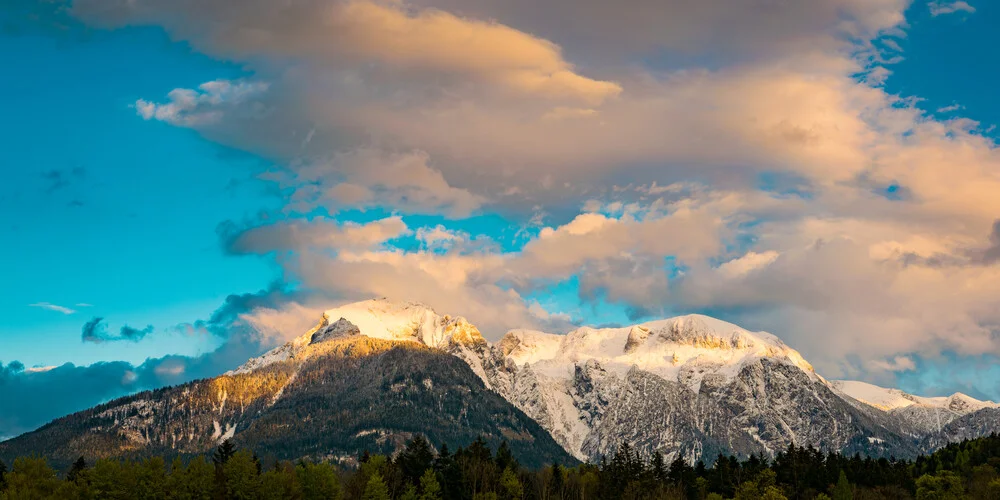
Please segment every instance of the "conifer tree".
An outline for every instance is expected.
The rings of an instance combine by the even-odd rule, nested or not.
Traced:
[[[427,469],[420,479],[420,488],[421,492],[419,500],[441,500],[442,496],[442,489],[437,479],[435,472],[431,469]]]
[[[234,456],[236,452],[235,447],[229,439],[226,439],[219,445],[213,455],[213,461],[217,467],[225,464],[230,458]]]
[[[86,462],[83,456],[80,456],[72,465],[70,469],[67,474],[67,480],[71,482],[76,482],[82,473],[86,470],[87,466]]]
[[[387,487],[381,475],[377,471],[371,475],[371,476],[367,484],[362,497],[362,500],[388,500],[390,499]]]
[[[832,492],[832,500],[853,500],[853,494],[851,486],[849,483],[845,472],[841,469],[838,481]]]

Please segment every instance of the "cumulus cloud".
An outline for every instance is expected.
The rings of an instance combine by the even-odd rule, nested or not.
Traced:
[[[137,114],[146,120],[154,119],[176,125],[188,126],[205,125],[221,119],[223,113],[221,108],[237,106],[249,99],[267,90],[267,84],[258,82],[236,82],[224,80],[216,80],[201,84],[197,89],[174,89],[167,95],[168,101],[163,103],[157,103],[139,99],[134,104]]]
[[[936,0],[928,3],[928,8],[932,16],[937,16],[962,12],[973,13],[977,10],[968,3],[964,1],[946,1]]]
[[[429,71],[459,75],[487,85],[495,85],[523,93],[596,104],[621,92],[619,84],[581,76],[562,56],[560,48],[553,43],[501,24],[458,17],[442,10],[409,8],[401,3],[358,0],[325,2],[303,1],[280,4],[260,0],[239,4],[222,0],[200,1],[141,0],[125,2],[80,1],[75,6],[77,12],[88,18],[115,24],[135,22],[160,22],[178,35],[192,40],[207,50],[236,57],[252,57],[259,54],[309,59],[321,63],[348,63],[354,61],[373,61],[398,70]]]
[[[481,207],[487,200],[482,196],[449,184],[440,171],[432,167],[428,153],[417,151],[402,154],[388,153],[371,149],[362,149],[336,154],[332,160],[295,168],[295,178],[292,184],[297,190],[294,196],[297,208],[310,208],[318,205],[334,212],[342,207],[361,208],[388,206],[410,213],[441,213],[458,218],[467,216]]]
[[[87,21],[105,25],[157,24],[206,53],[243,62],[254,72],[253,82],[211,82],[197,89],[174,91],[165,103],[136,102],[139,115],[194,129],[209,139],[259,154],[280,164],[274,183],[291,198],[280,216],[255,223],[221,225],[224,246],[232,253],[274,255],[286,279],[329,301],[382,296],[425,301],[441,310],[466,315],[494,337],[513,326],[566,326],[566,319],[524,299],[545,286],[578,278],[581,301],[621,304],[635,318],[697,309],[778,333],[829,374],[906,368],[905,359],[952,353],[996,353],[997,262],[1000,153],[974,122],[956,115],[941,120],[882,88],[899,45],[886,36],[903,36],[907,0],[820,0],[811,2],[642,0],[613,3],[592,1],[462,0],[364,1],[80,0],[73,11]],[[515,226],[517,245],[473,245],[448,220],[495,211]],[[360,225],[301,215],[352,209],[395,209],[404,215]],[[315,305],[280,306],[256,319],[262,329],[276,332]],[[932,14],[971,10],[966,2],[930,2]],[[442,215],[445,223],[406,224],[409,214]],[[403,236],[415,236],[418,249],[393,245]]]

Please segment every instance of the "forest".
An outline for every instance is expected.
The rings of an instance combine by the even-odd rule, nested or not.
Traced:
[[[163,457],[128,460],[105,459],[90,463],[82,456],[65,471],[56,471],[41,457],[23,457],[8,465],[0,462],[0,500],[71,499],[153,500],[194,499],[214,500],[317,499],[406,500],[495,500],[684,499],[695,500],[806,499],[829,500],[897,499],[940,500],[967,499],[1000,499],[1000,435],[956,443],[915,460],[875,459],[821,452],[813,448],[791,446],[770,460],[752,456],[745,460],[720,455],[707,464],[701,461],[692,466],[680,458],[667,463],[661,454],[643,458],[626,444],[598,464],[583,464],[571,467],[554,464],[531,470],[521,466],[503,442],[494,451],[482,438],[452,452],[445,443],[436,450],[425,438],[415,437],[394,457],[365,453],[350,464],[278,461],[258,458],[251,450],[239,449],[226,440],[209,456],[172,459],[168,465]]]

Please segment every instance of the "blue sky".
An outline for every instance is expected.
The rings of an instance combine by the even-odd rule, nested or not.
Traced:
[[[578,324],[617,324],[700,311],[781,336],[830,378],[858,378],[931,395],[958,391],[1000,399],[1000,378],[971,376],[965,368],[991,363],[998,354],[993,226],[1000,210],[990,199],[1000,155],[995,148],[997,54],[990,43],[1000,8],[988,2],[878,0],[866,5],[830,0],[775,12],[742,4],[664,11],[644,0],[620,12],[628,27],[611,23],[602,3],[553,3],[576,23],[550,23],[528,2],[418,0],[402,8],[371,2],[297,2],[285,6],[210,0],[204,4],[143,0],[104,10],[93,0],[54,3],[19,1],[3,15],[0,134],[5,140],[0,189],[2,352],[3,365],[109,367],[137,373],[74,403],[78,407],[134,390],[214,374],[295,334],[322,308],[375,295],[426,302],[443,312],[467,316],[494,340],[514,326],[566,331]],[[32,418],[0,415],[0,436],[77,407],[39,408]],[[326,13],[373,36],[356,36],[321,25]],[[374,12],[409,26],[403,33],[378,25],[358,12]],[[99,316],[105,341],[83,342],[83,325]],[[124,326],[154,330],[136,341],[117,339]],[[165,377],[167,362],[183,366]],[[450,30],[472,37],[459,43]]]

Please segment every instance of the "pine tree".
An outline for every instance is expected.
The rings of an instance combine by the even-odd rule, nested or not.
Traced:
[[[421,493],[418,500],[440,500],[442,497],[442,490],[435,473],[432,469],[427,469],[420,479],[420,487]]]
[[[396,464],[400,469],[405,480],[410,484],[416,485],[420,480],[426,470],[430,469],[433,465],[434,459],[434,454],[427,440],[418,435],[408,442],[405,449],[401,452],[396,460]]]
[[[845,472],[841,469],[838,481],[832,492],[832,500],[853,500],[853,494],[852,489]]]
[[[501,442],[501,443],[497,451],[495,460],[498,470],[504,471],[509,467],[516,472],[521,467],[517,461],[513,456],[506,440]]]
[[[382,477],[379,473],[375,472],[371,476],[367,484],[362,497],[362,500],[388,500],[390,499],[387,487]]]
[[[76,482],[82,473],[86,470],[87,466],[86,462],[83,456],[80,456],[72,465],[70,469],[67,474],[67,480],[71,482]]]
[[[651,473],[654,479],[659,482],[667,482],[667,471],[662,452],[656,451],[653,455],[651,462]]]
[[[222,466],[231,458],[235,455],[235,447],[230,440],[226,439],[219,445],[213,455],[213,462],[217,466]]]
[[[6,487],[6,475],[8,470],[6,464],[0,459],[0,492]]]

